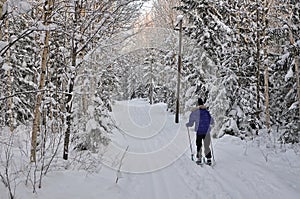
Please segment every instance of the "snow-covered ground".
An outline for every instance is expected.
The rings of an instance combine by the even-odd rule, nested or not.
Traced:
[[[16,198],[25,199],[37,198],[42,199],[97,199],[101,198],[108,199],[166,199],[224,199],[228,198],[237,199],[264,199],[268,198],[277,199],[300,199],[300,152],[289,146],[275,145],[271,147],[269,143],[261,139],[246,142],[231,136],[225,136],[219,139],[214,139],[213,142],[216,164],[212,167],[206,165],[201,167],[192,162],[187,131],[185,124],[187,119],[181,118],[180,124],[174,124],[174,115],[167,112],[164,104],[149,105],[146,101],[140,100],[117,102],[113,108],[113,114],[120,131],[114,133],[113,141],[103,159],[104,167],[98,173],[89,173],[82,171],[52,171],[44,177],[42,189],[37,190],[37,194],[32,194],[31,188],[19,185],[16,191]],[[8,198],[6,189],[0,183],[0,199]],[[190,130],[193,143],[193,150],[195,150],[194,133]],[[118,164],[125,154],[122,164]],[[121,177],[116,184],[116,176]],[[116,172],[120,167],[121,173]],[[124,152],[128,145],[128,152]]]

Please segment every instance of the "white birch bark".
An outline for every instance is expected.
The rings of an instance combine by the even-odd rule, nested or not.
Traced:
[[[35,107],[34,112],[34,116],[32,133],[31,144],[31,152],[30,161],[32,162],[36,162],[36,156],[37,138],[40,121],[41,113],[41,105],[43,96],[43,92],[39,92],[37,95]],[[44,45],[42,53],[41,69],[39,86],[39,90],[43,90],[45,85],[46,73],[48,56],[49,52],[49,44],[50,32],[51,31],[47,30],[45,32]],[[45,26],[49,25],[48,21],[49,19],[47,18],[51,15],[53,4],[53,0],[48,0],[50,1],[45,1],[45,5],[42,7],[44,8],[43,12],[43,18],[44,24]]]

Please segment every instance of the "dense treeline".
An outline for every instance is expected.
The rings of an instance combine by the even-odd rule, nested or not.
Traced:
[[[98,126],[90,130],[97,131],[96,135],[103,139],[105,132],[110,132],[111,124],[101,122],[101,118],[106,118],[110,109],[108,93],[104,92],[106,81],[100,76],[111,77],[116,75],[107,70],[107,66],[111,60],[107,59],[94,63],[92,54],[100,54],[103,58],[109,50],[111,54],[119,41],[116,36],[132,28],[134,22],[140,14],[140,9],[143,2],[134,0],[100,1],[71,0],[21,1],[1,0],[1,47],[0,51],[1,59],[1,65],[0,69],[1,83],[0,112],[1,110],[0,123],[2,128],[8,126],[12,132],[19,126],[32,124],[31,137],[31,161],[36,162],[36,151],[46,146],[43,143],[50,134],[63,135],[64,149],[63,159],[68,159],[69,144],[71,139],[75,142],[81,137],[77,147],[88,148],[93,143],[86,129],[89,121],[96,118]],[[94,111],[89,107],[92,103]]]
[[[185,15],[189,23],[186,29],[187,34],[198,42],[199,46],[203,48],[216,67],[216,78],[225,90],[227,104],[223,107],[225,111],[225,120],[223,120],[222,129],[227,133],[241,136],[256,135],[260,129],[276,130],[281,129],[280,140],[290,142],[299,142],[299,94],[299,55],[299,39],[300,20],[299,15],[300,3],[296,1],[248,1],[216,1],[202,0],[198,1],[188,0],[182,0],[182,5],[178,7]],[[212,108],[216,102],[213,98],[208,98]]]
[[[0,127],[0,163],[0,179],[8,191],[10,198],[14,198],[15,190],[18,184],[23,181],[26,185],[32,186],[33,192],[42,187],[42,177],[48,173],[52,164],[62,158],[66,160],[65,167],[70,167],[69,159],[73,166],[79,163],[81,168],[99,168],[101,158],[92,158],[88,154],[99,151],[102,146],[108,144],[109,140],[108,134],[115,126],[109,115],[111,108],[111,92],[115,87],[111,85],[117,82],[118,76],[110,67],[115,50],[119,48],[121,41],[133,34],[128,32],[140,15],[140,11],[143,1],[137,0],[109,0],[105,1],[93,0],[0,0],[0,7]],[[89,152],[82,158],[75,154],[70,160],[69,154],[76,150]],[[15,157],[17,150],[19,155]]]
[[[296,1],[254,1],[250,0],[240,1],[225,1],[193,0],[171,1],[159,0],[154,2],[154,7],[151,13],[152,23],[147,25],[153,29],[163,27],[169,31],[172,38],[176,38],[178,33],[174,30],[177,15],[183,14],[185,21],[184,27],[185,35],[183,62],[183,72],[181,98],[182,112],[189,111],[199,96],[205,99],[216,118],[217,123],[214,134],[221,136],[226,133],[238,136],[242,138],[255,136],[263,132],[273,132],[280,141],[292,143],[299,142],[299,68],[299,33],[300,25],[299,10],[300,4]],[[176,75],[177,40],[175,39],[172,46],[167,53],[160,52],[161,49],[154,49],[155,53],[165,56],[160,59],[156,54],[156,70],[162,72],[169,69],[164,77],[168,79],[168,83],[163,100],[159,93],[160,87],[158,83],[159,77],[154,82],[155,86],[153,95],[157,96],[154,100],[162,101],[168,103],[170,110],[174,110]],[[148,96],[142,89],[136,89],[134,93],[144,93],[143,97]],[[170,39],[160,33],[157,37],[164,37],[166,41]],[[145,90],[151,93],[151,88]],[[140,81],[140,85],[147,85]],[[148,53],[143,53],[146,58]],[[149,73],[148,69],[143,72]],[[148,58],[154,57],[151,54]],[[169,68],[166,63],[170,63]]]

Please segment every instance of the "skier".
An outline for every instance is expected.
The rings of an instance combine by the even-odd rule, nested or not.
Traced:
[[[210,131],[210,127],[214,122],[214,121],[206,107],[203,102],[201,98],[198,99],[198,104],[197,108],[192,111],[189,117],[189,122],[185,124],[187,127],[191,127],[195,124],[195,130],[197,134],[196,140],[197,152],[196,157],[198,158],[197,163],[198,164],[203,164],[204,162],[209,165],[213,164],[212,163],[212,156],[210,146],[211,140]],[[205,162],[203,157],[202,156],[202,140],[204,143],[204,152],[206,160],[206,162]]]

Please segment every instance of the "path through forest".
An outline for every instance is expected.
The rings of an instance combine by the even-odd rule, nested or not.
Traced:
[[[163,104],[149,105],[145,100],[135,100],[131,101],[116,102],[113,108],[113,116],[120,130],[115,132],[103,162],[106,166],[97,174],[74,171],[67,171],[51,172],[44,178],[43,187],[34,198],[49,199],[97,199],[101,198],[110,199],[219,199],[264,199],[268,198],[277,199],[287,198],[292,199],[298,199],[300,195],[300,153],[287,147],[264,148],[264,142],[257,140],[247,142],[231,136],[225,136],[219,139],[213,139],[216,164],[213,168],[206,165],[201,167],[191,161],[187,132],[185,125],[187,119],[181,118],[180,124],[174,124],[174,115],[166,111],[167,107]],[[121,171],[122,176],[116,185],[116,170],[120,167],[118,163],[128,145],[129,147],[122,164]],[[17,190],[17,198],[32,198],[32,193],[30,187],[24,190]],[[191,130],[191,136],[194,141],[194,137]],[[195,145],[193,140],[193,150]]]
[[[167,112],[165,104],[158,104],[150,106],[146,101],[140,100],[135,101],[117,102],[114,107],[114,116],[122,132],[114,139],[113,143],[124,148],[128,145],[129,151],[125,157],[122,169],[128,173],[124,175],[124,181],[120,185],[126,182],[126,186],[130,192],[130,198],[159,199],[176,198],[181,199],[185,198],[189,199],[210,198],[258,198],[298,198],[300,194],[299,178],[300,168],[299,160],[293,161],[294,156],[293,151],[283,153],[264,150],[259,146],[264,144],[253,141],[247,143],[230,136],[226,136],[217,140],[213,140],[216,164],[213,168],[208,166],[200,167],[190,160],[190,152],[188,141],[187,130],[185,126],[186,120],[182,118],[180,124],[174,124],[174,115]],[[194,140],[193,131],[191,129],[191,135]],[[195,145],[193,140],[193,148],[195,151]]]

